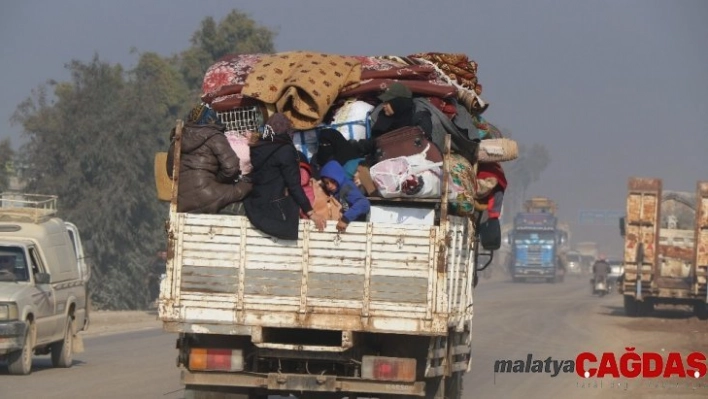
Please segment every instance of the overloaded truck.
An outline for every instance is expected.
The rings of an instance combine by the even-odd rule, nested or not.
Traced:
[[[524,212],[520,212],[515,216],[513,228],[507,237],[511,250],[509,258],[509,269],[513,282],[542,279],[552,283],[564,281],[565,270],[560,258],[560,249],[567,244],[568,231],[559,226],[555,202],[545,197],[535,197],[524,203]]]
[[[685,192],[663,191],[661,179],[633,177],[629,179],[626,215],[620,222],[620,229],[624,239],[624,274],[620,288],[624,296],[624,306],[627,316],[639,316],[647,314],[658,304],[691,305],[698,318],[708,319],[706,280],[708,273],[708,182],[699,182],[695,193]]]
[[[265,398],[269,395],[293,395],[306,398],[357,396],[388,398],[406,397],[461,398],[462,376],[470,368],[471,329],[478,240],[473,218],[452,215],[448,210],[447,175],[449,158],[443,160],[442,196],[434,199],[371,198],[372,208],[369,220],[351,222],[344,234],[336,231],[333,221],[321,232],[308,219],[299,220],[299,239],[291,241],[273,238],[254,228],[246,216],[184,213],[177,212],[179,169],[175,166],[167,231],[168,243],[167,274],[161,285],[158,312],[166,331],[177,333],[178,364],[187,397]],[[250,104],[219,112],[223,120],[256,131],[266,118],[267,107]],[[179,148],[182,127],[178,122],[174,147]]]

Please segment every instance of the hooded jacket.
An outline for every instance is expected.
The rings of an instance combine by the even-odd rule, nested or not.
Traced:
[[[325,164],[321,171],[320,176],[331,179],[337,183],[337,190],[332,195],[341,203],[343,212],[342,219],[346,224],[367,214],[370,209],[370,202],[361,192],[352,181],[346,178],[346,173],[342,166],[335,160],[331,160]]]
[[[502,166],[498,163],[479,163],[478,166],[477,178],[483,180],[491,177],[496,179],[497,184],[487,196],[486,202],[488,206],[488,212],[489,218],[496,219],[500,217],[503,198],[507,185],[507,181]],[[480,202],[485,203],[484,199]]]
[[[250,148],[250,155],[253,171],[250,176],[253,184],[253,188],[250,194],[244,201],[246,214],[252,224],[257,228],[267,234],[281,239],[294,240],[298,238],[299,210],[307,213],[313,209],[300,183],[300,169],[297,153],[291,138],[292,125],[285,115],[278,113],[272,116],[268,121],[265,129],[268,133]]]
[[[235,179],[239,176],[239,158],[231,147],[223,133],[223,127],[216,124],[199,125],[192,123],[187,123],[184,127],[181,141],[180,168],[178,192],[178,212],[209,213],[216,213],[221,209],[230,204],[241,200],[246,193],[242,192],[241,187],[234,184]],[[168,151],[167,166],[167,174],[172,178],[174,159],[174,139]]]

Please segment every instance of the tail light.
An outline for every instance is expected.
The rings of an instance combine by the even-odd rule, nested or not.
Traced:
[[[379,357],[375,356],[363,356],[362,363],[362,369],[361,374],[363,379],[390,381],[415,382],[416,378],[416,360],[408,358]]]
[[[195,371],[243,371],[243,354],[242,350],[234,349],[221,349],[191,348],[189,355],[189,369]]]

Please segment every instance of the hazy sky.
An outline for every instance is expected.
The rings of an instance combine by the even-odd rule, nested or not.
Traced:
[[[540,181],[532,186],[529,195],[547,195],[559,201],[562,217],[573,225],[576,239],[613,239],[612,249],[619,249],[616,225],[605,227],[578,226],[578,212],[586,209],[623,210],[627,178],[632,175],[661,177],[667,189],[694,191],[697,179],[708,179],[708,166],[705,161],[708,143],[708,1],[584,0],[485,1],[455,0],[404,1],[400,0],[240,1],[131,0],[111,1],[67,0],[3,1],[0,23],[0,139],[11,137],[15,146],[20,143],[20,127],[10,127],[9,119],[17,104],[29,95],[31,90],[48,79],[68,80],[64,64],[73,59],[89,61],[95,52],[106,61],[133,66],[137,58],[130,48],[168,55],[187,48],[191,36],[206,15],[218,19],[235,7],[250,14],[258,23],[279,32],[275,42],[278,51],[305,49],[346,54],[408,54],[421,51],[464,52],[479,63],[479,79],[484,88],[483,98],[492,104],[483,116],[496,125],[508,130],[522,143],[542,142],[550,151],[552,162]]]

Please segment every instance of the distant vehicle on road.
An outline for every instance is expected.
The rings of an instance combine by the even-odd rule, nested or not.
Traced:
[[[698,182],[696,192],[663,191],[661,179],[633,177],[629,179],[626,217],[620,220],[620,232],[624,239],[624,265],[626,270],[621,287],[624,297],[625,313],[630,316],[642,316],[652,311],[657,304],[683,305],[693,306],[695,314],[699,319],[708,319],[708,233],[708,181]]]
[[[610,272],[607,277],[607,282],[609,287],[613,287],[617,284],[621,277],[624,273],[624,263],[623,259],[608,259],[608,263],[610,264]]]
[[[583,273],[582,262],[582,258],[579,252],[575,251],[570,251],[565,254],[565,259],[567,271],[568,275],[579,275]]]

